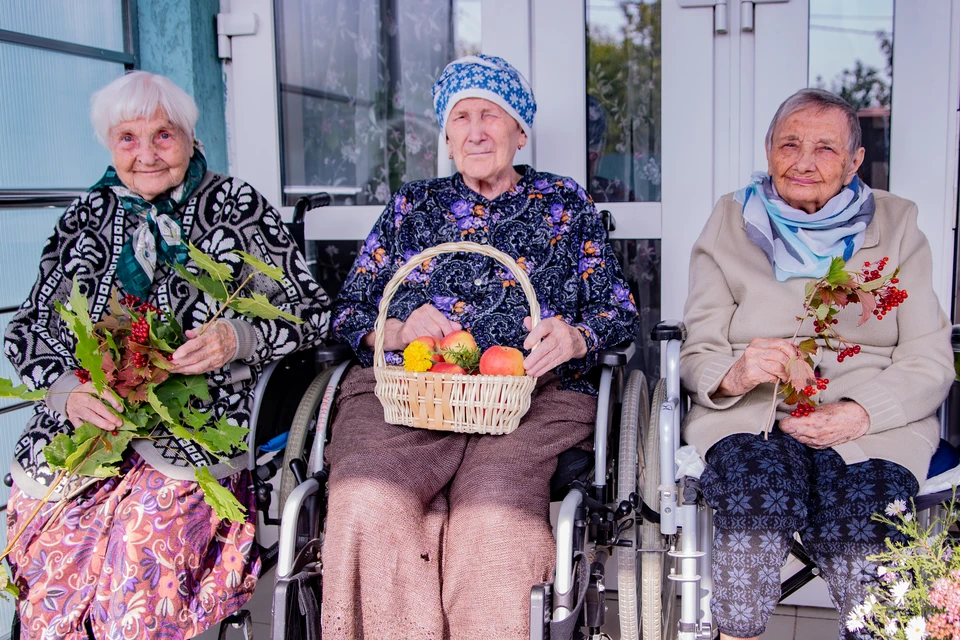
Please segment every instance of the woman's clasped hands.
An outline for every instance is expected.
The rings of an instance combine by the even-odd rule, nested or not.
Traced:
[[[864,435],[869,429],[870,419],[865,409],[854,401],[840,401],[817,406],[816,411],[801,417],[788,416],[780,421],[779,426],[781,430],[803,444],[813,448],[822,449],[838,445]],[[797,347],[789,340],[772,338],[755,338],[749,344],[742,355],[728,371],[713,397],[731,397],[743,395],[761,384],[784,382],[788,381],[787,366],[791,358],[798,357]]]

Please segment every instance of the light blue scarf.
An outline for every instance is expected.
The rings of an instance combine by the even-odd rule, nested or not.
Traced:
[[[862,247],[866,229],[875,214],[875,202],[871,189],[856,177],[814,214],[793,208],[779,197],[768,174],[759,172],[752,174],[750,184],[735,193],[735,199],[742,204],[747,236],[764,251],[773,268],[777,280],[781,282],[793,277],[820,278],[826,274],[833,257],[840,256],[847,261]]]

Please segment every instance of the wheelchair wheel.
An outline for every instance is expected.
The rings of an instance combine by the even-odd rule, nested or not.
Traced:
[[[642,528],[640,561],[642,581],[641,609],[643,640],[670,640],[677,637],[679,616],[677,601],[677,581],[667,579],[676,560],[665,553],[669,547],[658,523],[644,521]],[[652,509],[659,512],[660,454],[660,431],[659,418],[660,406],[666,399],[666,380],[660,380],[655,388],[646,439],[644,445],[643,500]]]
[[[283,508],[290,493],[296,487],[297,483],[290,468],[290,464],[294,459],[302,457],[306,450],[311,446],[316,430],[317,413],[334,370],[330,368],[317,375],[304,393],[292,422],[284,454],[279,493],[279,513],[283,513]]]
[[[617,504],[629,498],[630,494],[641,489],[639,482],[642,477],[643,442],[649,410],[649,402],[646,378],[641,371],[633,371],[629,376],[624,392],[620,423],[620,439],[618,461]],[[634,543],[631,547],[615,547],[618,567],[618,602],[619,620],[622,640],[637,640],[639,636],[639,622],[638,599],[640,587],[639,546],[639,527],[635,524],[624,535]]]

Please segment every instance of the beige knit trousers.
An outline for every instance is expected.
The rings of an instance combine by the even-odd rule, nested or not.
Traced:
[[[529,412],[517,430],[506,436],[469,436],[385,424],[382,407],[375,395],[373,369],[354,368],[342,385],[328,453],[331,470],[323,559],[323,634],[325,639],[519,639],[528,637],[530,587],[553,576],[555,545],[549,522],[549,483],[560,453],[592,437],[596,410],[595,399],[580,393],[557,390],[558,380],[553,374],[540,379]]]

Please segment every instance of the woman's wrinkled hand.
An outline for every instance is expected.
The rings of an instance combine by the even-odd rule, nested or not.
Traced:
[[[864,435],[868,431],[870,424],[869,415],[861,405],[851,400],[817,406],[816,411],[805,417],[788,417],[781,420],[779,424],[781,430],[803,444],[816,449],[823,449],[841,444]]]
[[[430,336],[439,339],[462,328],[460,324],[450,320],[431,304],[425,304],[411,312],[405,322],[395,318],[388,318],[384,325],[384,351],[399,351],[404,349],[415,339],[422,336]],[[370,332],[364,336],[362,343],[371,350],[374,345],[374,332]]]
[[[185,331],[187,342],[180,346],[174,353],[171,361],[173,365],[172,372],[182,374],[204,374],[221,368],[231,360],[237,349],[237,337],[235,331],[227,322],[219,321],[208,328],[203,334],[198,336],[196,331],[192,330]]]
[[[528,375],[540,376],[552,370],[558,366],[572,359],[583,358],[587,352],[587,345],[581,332],[558,317],[554,317],[543,320],[531,330],[531,319],[528,315],[524,320],[524,325],[530,332],[523,344],[524,349],[532,350],[524,361],[524,367]]]
[[[111,411],[104,403],[105,401],[118,412],[123,412],[123,405],[107,387],[99,396],[92,382],[87,382],[76,387],[69,393],[65,407],[68,419],[76,427],[80,427],[85,421],[101,429],[111,431],[118,428],[123,424],[121,419]]]
[[[787,380],[786,365],[791,358],[798,355],[797,347],[787,340],[781,339],[755,338],[749,344],[743,354],[728,371],[713,397],[730,397],[743,395],[760,384]]]

